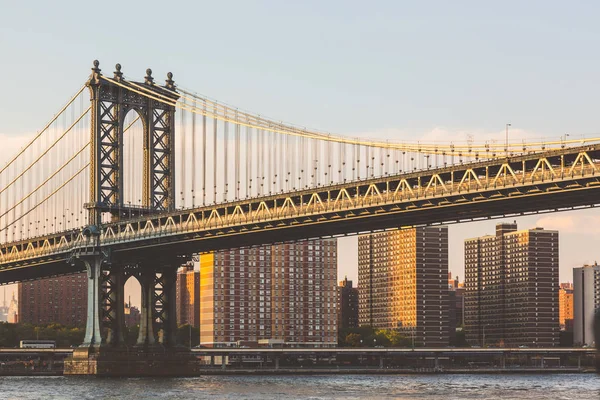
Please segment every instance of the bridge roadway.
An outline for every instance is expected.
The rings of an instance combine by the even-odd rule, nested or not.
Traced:
[[[238,247],[320,237],[329,237],[424,225],[456,223],[475,220],[593,207],[600,205],[600,145],[582,146],[455,165],[439,168],[373,178],[292,192],[152,215],[143,215],[100,226],[98,236],[84,236],[81,231],[71,231],[0,245],[0,284],[82,271],[84,266],[65,262],[74,254],[84,254],[102,248],[113,263],[133,264],[165,254],[189,257],[195,253]]]

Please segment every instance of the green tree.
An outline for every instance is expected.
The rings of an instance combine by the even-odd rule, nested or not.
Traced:
[[[345,338],[345,344],[349,347],[360,347],[361,345],[361,335],[357,333],[349,333]]]

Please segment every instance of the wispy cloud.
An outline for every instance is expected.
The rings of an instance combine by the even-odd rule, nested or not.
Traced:
[[[557,230],[562,233],[594,235],[600,235],[600,216],[589,215],[584,215],[559,215],[557,214],[544,216],[538,219],[536,223],[537,227],[542,227],[546,229]]]
[[[0,154],[0,166],[2,166],[18,153],[18,151],[22,149],[33,138],[34,134],[23,134],[17,135],[1,134],[0,132],[0,141],[1,145]]]
[[[436,127],[428,131],[414,132],[409,132],[404,130],[391,128],[367,132],[358,132],[345,134],[348,136],[355,137],[361,137],[384,140],[430,143],[467,143],[471,141],[474,143],[505,143],[506,130],[492,132],[488,131],[473,129],[459,129],[443,127]],[[560,138],[550,137],[543,137],[538,133],[522,129],[514,128],[509,128],[509,141],[512,143],[519,143],[525,141],[557,140]]]

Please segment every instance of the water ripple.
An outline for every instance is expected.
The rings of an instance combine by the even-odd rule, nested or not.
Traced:
[[[577,400],[600,399],[600,376],[589,374],[573,375],[557,374],[551,375],[395,375],[277,376],[208,376],[193,378],[152,379],[144,378],[117,379],[78,377],[0,377],[0,399],[122,399],[266,399],[315,399],[407,399],[449,400],[458,399],[502,399],[535,400],[546,399]]]

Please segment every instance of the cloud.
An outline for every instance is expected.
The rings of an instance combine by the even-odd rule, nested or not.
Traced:
[[[588,215],[548,215],[537,219],[536,226],[551,230],[557,230],[562,233],[577,234],[585,234],[600,235],[600,216]]]
[[[13,135],[0,133],[0,142],[2,145],[2,151],[0,151],[0,166],[3,166],[23,148],[27,145],[34,135],[33,133],[27,134]]]
[[[504,130],[491,132],[477,129],[459,129],[443,127],[436,127],[428,131],[416,132],[408,132],[404,130],[392,128],[390,129],[384,129],[368,132],[349,133],[345,136],[409,142],[432,143],[448,143],[465,144],[471,141],[476,144],[487,143],[496,143],[501,144],[505,142],[506,131]],[[509,141],[512,143],[520,143],[524,141],[557,140],[560,138],[550,137],[543,138],[539,133],[516,128],[510,128],[509,133]]]

